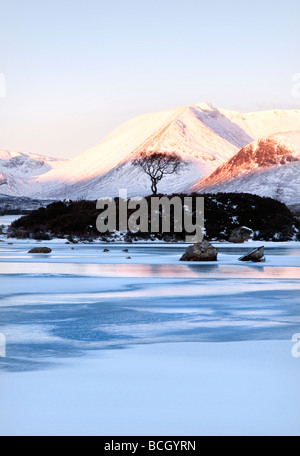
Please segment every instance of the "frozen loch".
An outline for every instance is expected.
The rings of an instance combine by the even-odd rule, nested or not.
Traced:
[[[136,245],[112,244],[66,245],[64,240],[44,243],[52,249],[51,255],[31,255],[26,253],[38,243],[34,241],[8,240],[2,236],[0,244],[0,274],[1,286],[0,319],[0,435],[170,435],[300,435],[300,359],[297,345],[300,328],[299,278],[300,274],[300,248],[298,243],[265,244],[267,262],[259,264],[241,264],[237,258],[258,244],[252,242],[241,245],[219,244],[219,263],[180,263],[179,259],[187,246],[176,244],[140,244]]]

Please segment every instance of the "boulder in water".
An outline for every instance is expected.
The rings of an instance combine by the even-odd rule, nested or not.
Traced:
[[[205,240],[201,242],[187,248],[186,252],[184,254],[181,258],[180,261],[217,261],[218,254],[218,250],[209,243],[210,242]]]
[[[257,249],[255,249],[243,256],[244,257],[239,258],[239,261],[244,261],[244,262],[248,261],[255,262],[264,262],[266,261],[264,249],[264,246],[261,247]]]
[[[49,248],[47,247],[37,247],[39,248],[34,248],[29,251],[28,253],[31,254],[49,254],[53,251]]]

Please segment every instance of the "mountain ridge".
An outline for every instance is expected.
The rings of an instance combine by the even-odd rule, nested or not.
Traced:
[[[289,205],[300,204],[300,131],[296,131],[276,134],[252,143],[244,147],[236,155],[216,169],[214,172],[198,181],[192,188],[194,191],[207,193],[214,192],[242,192],[249,191],[260,196],[268,196],[279,200]]]
[[[185,168],[179,176],[169,176],[161,182],[160,192],[187,192],[196,182],[212,173],[220,166],[236,155],[245,146],[264,137],[299,128],[300,122],[300,110],[263,111],[244,114],[215,107],[209,103],[199,103],[197,104],[143,115],[125,122],[95,146],[69,160],[50,165],[48,169],[43,168],[41,173],[20,173],[12,168],[9,174],[0,157],[0,171],[7,179],[1,186],[2,193],[47,199],[96,199],[103,196],[117,196],[119,188],[128,188],[129,195],[146,196],[150,190],[148,178],[131,165],[131,161],[142,149],[149,153],[156,149],[166,153],[177,152],[185,163]]]

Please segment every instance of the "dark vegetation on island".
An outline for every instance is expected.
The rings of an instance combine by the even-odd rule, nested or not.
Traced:
[[[244,226],[251,228],[254,232],[254,240],[269,241],[279,241],[300,240],[300,222],[286,206],[279,201],[250,194],[225,193],[201,195],[205,197],[205,223],[206,239],[214,241],[227,241],[232,231],[237,227]],[[121,239],[112,233],[102,234],[97,231],[96,220],[100,213],[96,208],[96,201],[83,201],[67,201],[55,202],[32,212],[14,222],[9,229],[8,236],[19,238],[32,238],[38,240],[49,240],[53,238],[63,238],[70,242],[101,240],[107,242]],[[184,241],[187,234],[184,230],[180,233],[172,233],[172,220],[171,222],[171,233],[144,233],[135,234],[130,232],[124,233],[122,239],[126,242],[132,242],[140,240],[163,240],[167,242]],[[182,199],[187,196],[192,196],[196,198],[200,194],[187,195],[182,194],[178,195],[169,195],[169,197],[178,196]],[[116,197],[117,219],[118,220],[119,201]],[[151,207],[151,195],[147,199],[149,207]],[[128,212],[128,217],[136,211],[132,210]]]

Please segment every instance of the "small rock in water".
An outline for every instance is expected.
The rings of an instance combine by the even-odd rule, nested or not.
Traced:
[[[240,258],[239,257],[239,261],[244,261],[261,262],[265,262],[266,260],[265,256],[264,255],[264,246],[261,247],[253,250]]]
[[[104,253],[111,251],[108,249],[104,249],[103,252],[106,252]]]
[[[39,248],[34,248],[32,249],[27,253],[32,254],[48,254],[52,252],[53,251],[49,248],[45,247],[37,247]]]

